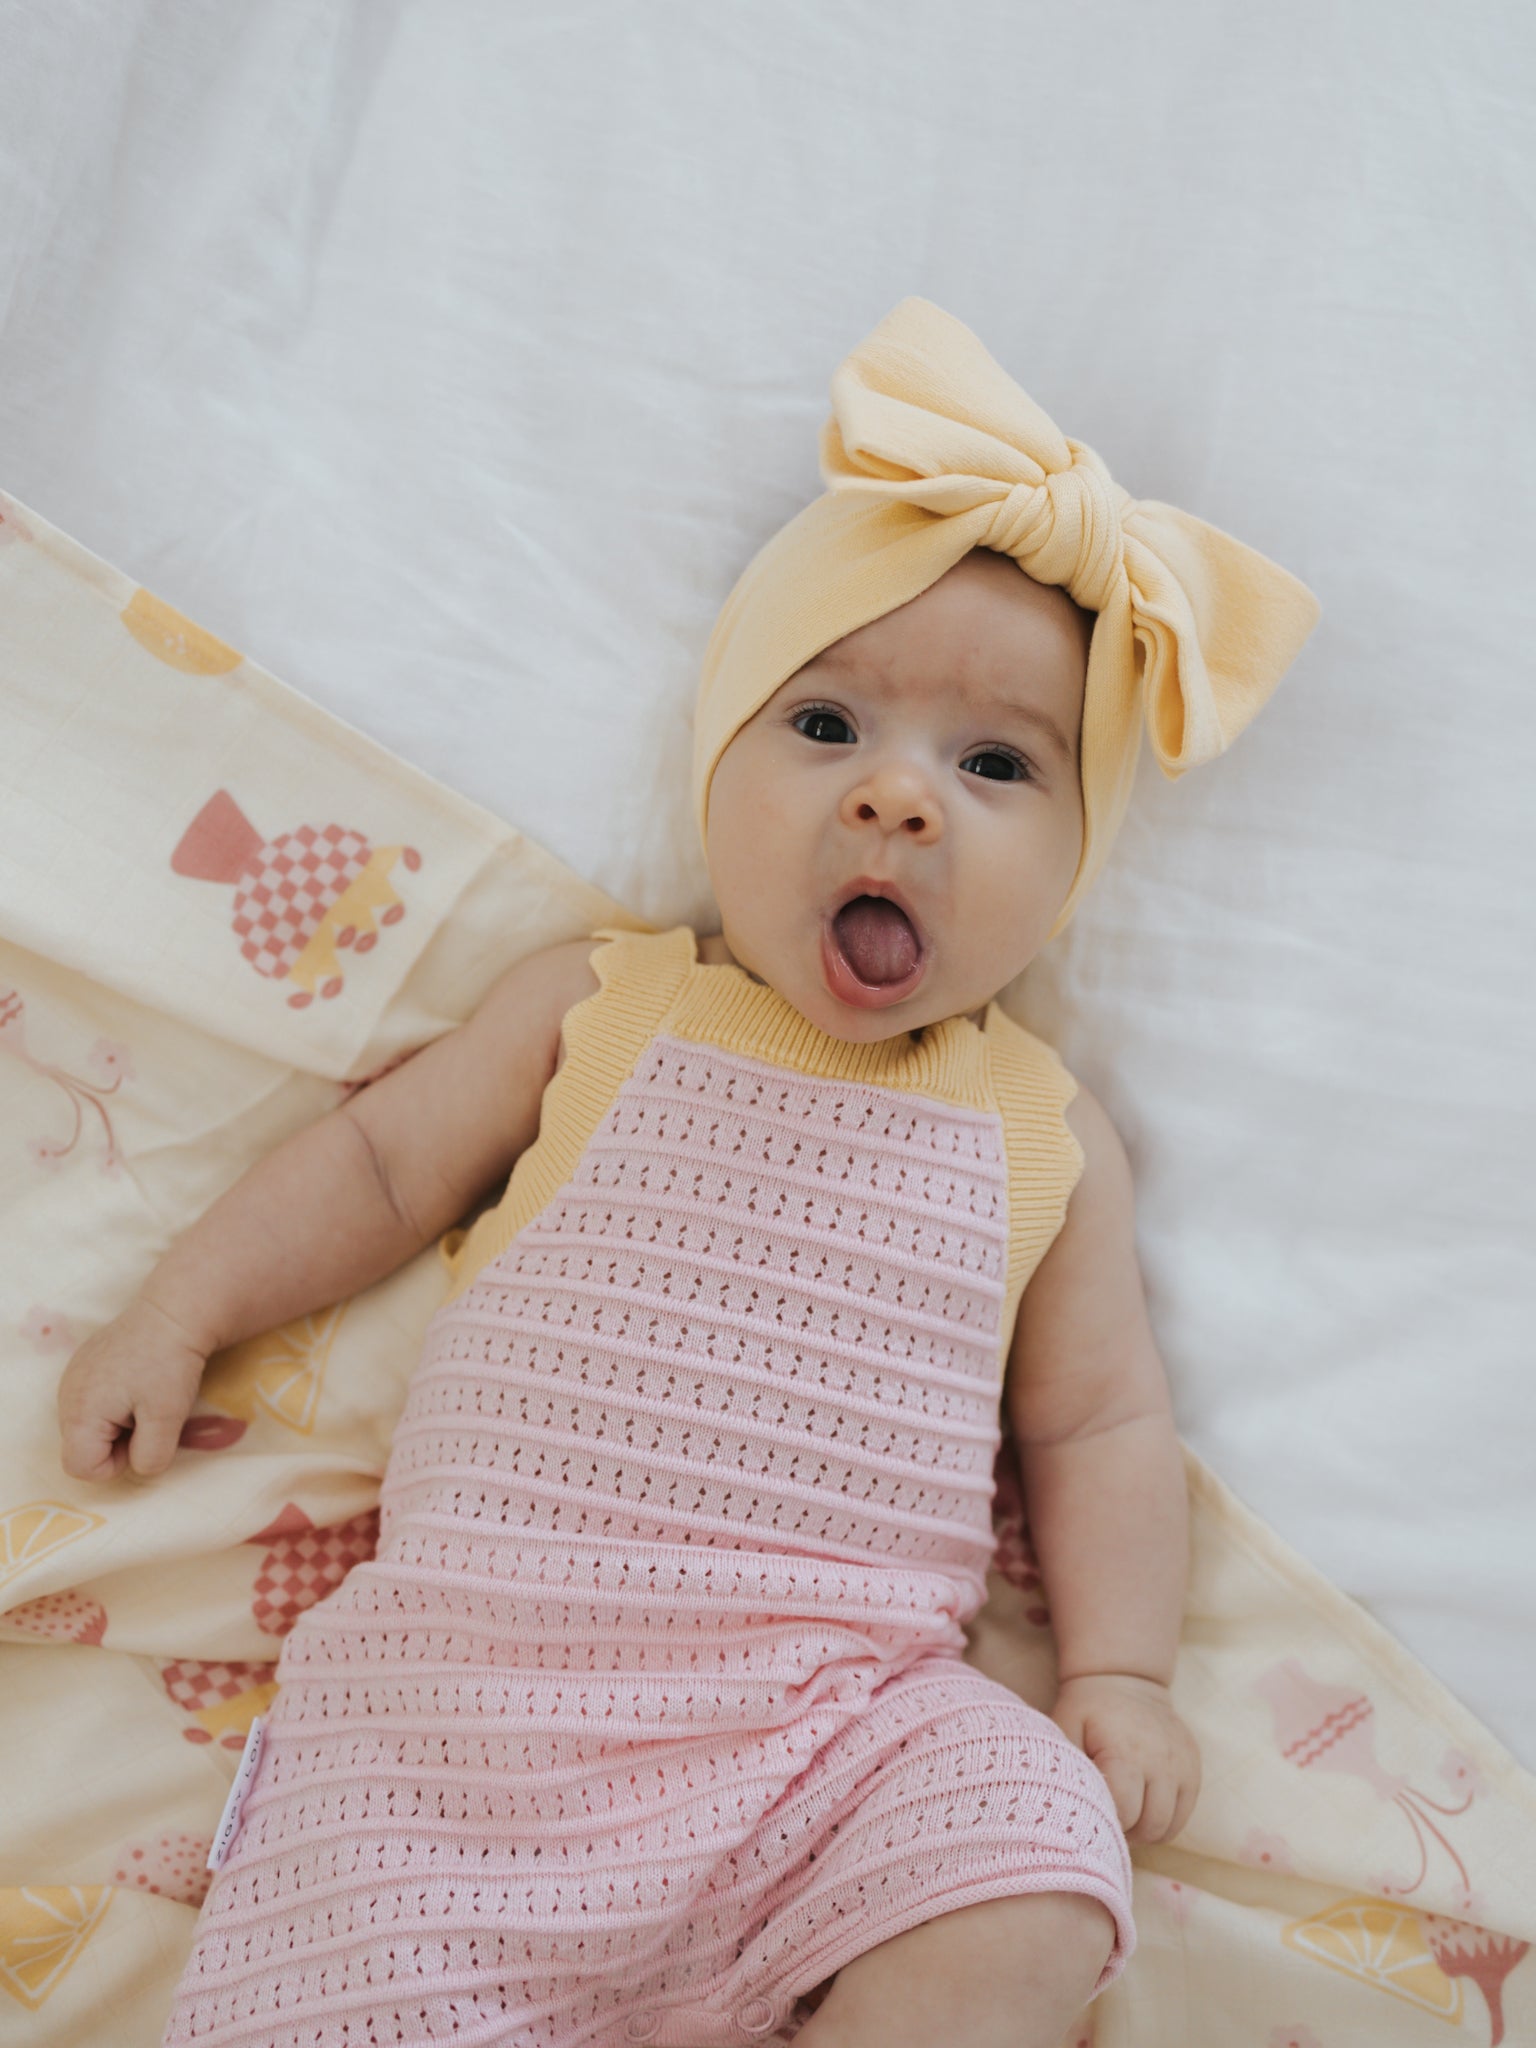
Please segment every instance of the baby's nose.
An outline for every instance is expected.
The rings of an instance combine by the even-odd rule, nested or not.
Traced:
[[[925,844],[937,838],[942,830],[942,815],[931,785],[915,770],[902,766],[892,766],[863,778],[847,795],[842,808],[845,822],[851,825],[875,824],[888,834],[901,833]]]

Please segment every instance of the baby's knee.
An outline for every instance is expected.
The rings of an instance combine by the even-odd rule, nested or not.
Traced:
[[[1060,1984],[1066,1990],[1079,1989],[1084,2003],[1091,1995],[1116,1945],[1117,1929],[1113,1914],[1098,1899],[1076,1892],[1054,1891],[1011,1896],[971,1910],[997,1915],[992,1933],[1000,1966],[1024,1988],[1038,1989],[1044,1977]]]
[[[916,1927],[855,1959],[839,1973],[824,2004],[803,2030],[804,2048],[930,2048],[937,2040],[963,2048],[1007,2042],[1010,2048],[1054,2048],[1067,2024],[1091,1998],[1116,1940],[1116,1924],[1108,1909],[1092,1898],[1065,1891],[1003,1897],[960,1908]]]

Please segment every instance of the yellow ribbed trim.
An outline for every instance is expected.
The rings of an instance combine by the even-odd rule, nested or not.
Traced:
[[[988,1007],[985,1034],[994,1098],[1002,1119],[1008,1166],[1009,1206],[1009,1253],[1002,1326],[1006,1358],[1023,1289],[1060,1229],[1084,1163],[1081,1146],[1065,1120],[1065,1110],[1077,1091],[1077,1084],[1052,1049],[1034,1037],[993,1003]]]
[[[600,987],[566,1012],[563,1025],[566,1059],[543,1093],[537,1139],[517,1160],[501,1202],[480,1216],[468,1231],[450,1231],[439,1248],[455,1280],[446,1299],[455,1299],[572,1178],[590,1136],[598,1128],[696,962],[695,936],[687,927],[660,934],[640,934],[604,928],[593,935],[608,941],[589,956]]]
[[[604,929],[590,960],[600,988],[568,1011],[563,1027],[567,1058],[544,1093],[537,1139],[518,1160],[501,1201],[466,1230],[450,1231],[439,1247],[454,1279],[448,1299],[455,1299],[573,1177],[584,1150],[647,1046],[661,1031],[822,1078],[890,1088],[1001,1117],[1007,1157],[1010,1228],[1002,1332],[1010,1338],[1022,1289],[1059,1229],[1083,1163],[1081,1150],[1062,1115],[1077,1086],[1052,1051],[991,1003],[980,1029],[960,1016],[927,1027],[917,1041],[908,1033],[866,1044],[840,1040],[820,1030],[781,996],[734,965],[702,963],[691,928],[680,926],[659,935]]]
[[[989,1088],[983,1034],[963,1016],[927,1027],[918,1041],[908,1033],[869,1043],[846,1042],[822,1031],[772,988],[755,981],[737,966],[698,963],[664,1024],[671,1035],[724,1047],[730,1051],[820,1078],[899,1089],[986,1113],[997,1108]]]

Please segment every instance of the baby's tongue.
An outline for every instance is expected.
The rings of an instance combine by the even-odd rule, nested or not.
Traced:
[[[889,900],[861,894],[844,907],[835,918],[834,927],[840,947],[855,975],[866,984],[879,987],[901,980],[916,966],[919,950],[916,934],[905,913]]]

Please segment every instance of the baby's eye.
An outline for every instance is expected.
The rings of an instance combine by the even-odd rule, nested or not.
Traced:
[[[962,769],[986,778],[1008,781],[1029,778],[1030,772],[1027,763],[1022,756],[997,748],[989,748],[976,752],[961,763]]]
[[[812,706],[796,714],[792,722],[796,729],[812,740],[824,743],[843,744],[850,743],[854,737],[851,728],[841,714],[827,708]]]

